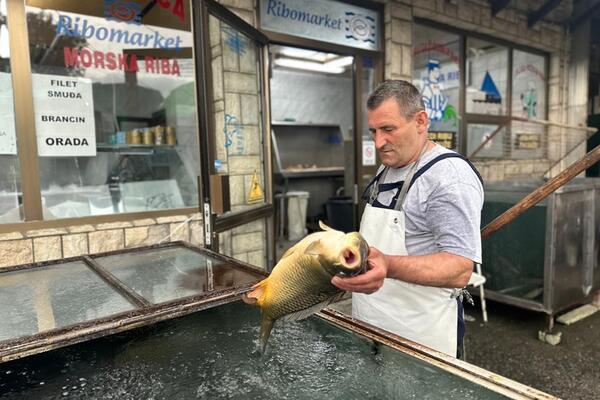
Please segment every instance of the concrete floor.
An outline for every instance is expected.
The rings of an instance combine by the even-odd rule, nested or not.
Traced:
[[[600,311],[580,321],[568,326],[556,324],[555,331],[562,331],[562,342],[556,346],[541,342],[537,339],[538,331],[548,328],[545,314],[528,311],[494,302],[488,301],[488,323],[483,324],[477,298],[475,298],[476,307],[466,305],[465,312],[476,319],[472,322],[466,322],[466,361],[563,399],[600,399]]]

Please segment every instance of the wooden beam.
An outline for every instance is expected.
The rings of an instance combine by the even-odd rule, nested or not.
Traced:
[[[532,28],[533,26],[547,15],[559,4],[561,0],[549,0],[536,11],[532,11],[528,12],[527,16],[528,22],[528,28]]]
[[[600,160],[600,144],[579,160],[571,165],[558,175],[548,181],[543,185],[525,197],[512,207],[496,218],[484,227],[481,232],[482,239],[487,238],[493,233],[511,222],[519,216],[575,177],[582,172]]]

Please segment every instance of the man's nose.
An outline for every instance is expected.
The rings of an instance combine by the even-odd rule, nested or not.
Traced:
[[[374,138],[376,149],[379,150],[386,144],[386,141],[383,134],[377,132],[374,134]]]

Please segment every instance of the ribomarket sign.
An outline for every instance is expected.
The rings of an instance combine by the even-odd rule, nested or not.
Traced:
[[[379,14],[373,10],[331,0],[260,0],[260,25],[262,29],[347,46],[377,51],[379,47]]]
[[[91,80],[85,78],[55,75],[32,74],[34,106],[38,152],[39,156],[65,157],[74,156],[96,156],[95,125],[92,87]]]

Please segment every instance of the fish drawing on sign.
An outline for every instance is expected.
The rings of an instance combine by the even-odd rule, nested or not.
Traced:
[[[332,277],[337,274],[351,276],[364,272],[367,267],[368,244],[359,232],[345,233],[331,228],[319,221],[322,231],[313,233],[307,236],[283,254],[270,276],[253,286],[251,291],[243,296],[244,302],[261,307],[260,345],[264,353],[272,329],[276,320],[294,321],[306,318],[341,298],[344,292],[331,283]]]

